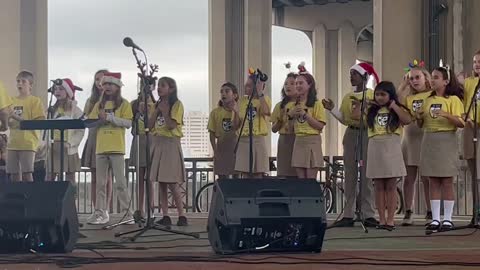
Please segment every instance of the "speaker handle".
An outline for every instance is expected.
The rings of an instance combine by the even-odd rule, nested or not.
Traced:
[[[255,203],[258,204],[271,203],[286,204],[290,204],[290,197],[288,197],[281,191],[277,189],[261,189],[263,190],[258,190],[255,199]]]

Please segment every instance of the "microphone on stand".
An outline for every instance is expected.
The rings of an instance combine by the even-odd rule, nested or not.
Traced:
[[[123,44],[127,47],[131,47],[131,48],[144,52],[138,45],[136,45],[130,37],[125,37],[123,40]]]

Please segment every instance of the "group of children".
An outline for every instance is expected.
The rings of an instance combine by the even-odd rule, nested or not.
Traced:
[[[350,81],[355,90],[345,95],[338,110],[330,99],[318,100],[314,77],[300,64],[298,73],[288,73],[281,91],[282,99],[271,112],[271,100],[264,92],[265,82],[249,76],[245,84],[245,95],[240,98],[237,86],[228,82],[221,86],[219,106],[210,113],[208,129],[214,154],[214,172],[221,178],[228,178],[240,173],[245,178],[259,178],[269,171],[269,157],[266,138],[270,131],[279,133],[277,159],[278,177],[315,178],[323,163],[321,132],[327,123],[325,109],[335,118],[348,127],[344,135],[345,191],[346,200],[343,218],[337,222],[337,226],[353,226],[354,221],[357,181],[361,184],[363,193],[361,207],[366,225],[388,230],[395,230],[394,217],[396,206],[396,183],[398,178],[405,177],[404,186],[406,213],[402,225],[411,225],[415,180],[418,174],[424,182],[426,203],[429,208],[427,230],[453,229],[452,216],[454,201],[453,178],[457,173],[457,146],[455,134],[458,128],[465,128],[465,149],[472,148],[468,139],[472,132],[472,113],[465,115],[479,81],[480,67],[480,50],[474,57],[474,76],[466,79],[463,88],[448,65],[435,68],[431,74],[417,60],[411,65],[398,91],[390,81],[379,81],[373,68],[365,63],[355,64],[350,71]],[[157,223],[164,225],[172,225],[168,212],[168,188],[172,193],[179,215],[177,226],[188,225],[184,212],[179,186],[186,179],[181,143],[184,108],[177,96],[176,81],[168,77],[159,78],[157,88],[158,100],[150,93],[146,99],[143,95],[130,103],[121,96],[122,81],[120,73],[99,70],[95,75],[91,95],[82,111],[75,102],[75,86],[70,79],[62,79],[60,84],[55,84],[52,90],[57,102],[45,112],[41,99],[31,95],[34,75],[24,70],[17,75],[18,96],[10,98],[0,84],[0,130],[10,129],[10,139],[6,145],[6,170],[12,181],[32,181],[36,158],[46,146],[39,131],[19,130],[19,121],[62,118],[75,119],[87,118],[99,120],[90,128],[81,161],[77,150],[84,135],[84,130],[69,130],[65,135],[64,166],[67,180],[72,181],[82,165],[92,170],[92,199],[95,211],[87,221],[91,224],[105,224],[109,222],[108,206],[111,200],[112,188],[116,189],[122,210],[130,218],[133,211],[125,177],[125,130],[133,126],[134,140],[131,151],[131,165],[139,166],[139,206],[143,214],[146,179],[159,183],[160,203],[163,216]],[[48,170],[47,180],[54,180],[60,169],[60,136],[55,132],[52,146],[53,158],[46,157],[48,164],[53,164]],[[146,149],[147,127],[150,135],[150,174],[146,175],[147,159],[141,150]],[[366,88],[369,76],[374,76],[377,83],[374,90]],[[252,147],[253,171],[250,171],[250,125],[252,129]],[[444,200],[444,220],[440,221],[440,199]],[[465,159],[473,161],[473,155],[464,152]],[[365,179],[358,180],[359,167]],[[380,221],[375,220],[375,203]],[[148,203],[153,206],[153,193]],[[470,167],[480,165],[477,159],[477,164],[469,163]],[[357,156],[362,147],[363,157]],[[249,109],[249,95],[253,98]],[[249,121],[242,126],[245,116]],[[358,167],[357,160],[365,161]]]

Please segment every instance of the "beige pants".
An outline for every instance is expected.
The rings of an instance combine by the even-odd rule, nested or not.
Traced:
[[[114,181],[113,186],[115,192],[117,192],[118,199],[120,203],[120,208],[122,212],[129,210],[129,211],[130,215],[133,212],[131,208],[129,209],[130,197],[128,193],[127,182],[125,175],[125,164],[124,155],[120,154],[112,154],[108,155],[102,154],[98,154],[96,157],[96,171],[97,191],[96,189],[97,204],[95,207],[96,210],[102,210],[107,211],[107,200],[106,183],[107,175],[109,167],[111,167],[113,172]]]
[[[346,200],[344,208],[344,217],[349,218],[353,218],[355,213],[355,209],[357,197],[357,178],[356,147],[357,137],[359,133],[359,130],[348,128],[345,132],[343,140],[344,154],[345,196]],[[366,130],[363,135],[363,157],[364,163],[362,175],[364,176],[361,180],[362,187],[361,210],[364,218],[374,217],[375,211],[373,192],[373,184],[371,180],[366,177],[366,170],[368,138]]]

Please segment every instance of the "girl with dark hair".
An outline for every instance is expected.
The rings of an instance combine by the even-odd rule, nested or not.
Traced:
[[[81,167],[86,167],[90,169],[91,174],[91,197],[94,209],[96,204],[96,149],[97,127],[92,127],[88,129],[88,134],[87,139],[82,152],[81,163]],[[91,95],[87,100],[83,112],[87,117],[92,111],[95,105],[100,99],[103,92],[102,84],[101,84],[104,74],[108,72],[107,70],[103,69],[97,71],[94,76],[94,80],[91,91]],[[112,183],[111,170],[107,176],[107,205],[110,205],[112,194]],[[95,213],[91,213],[93,214],[86,220],[89,221],[95,219]]]
[[[183,135],[182,131],[184,110],[183,103],[177,98],[177,85],[174,79],[167,77],[163,77],[158,80],[157,92],[158,90],[159,99],[155,105],[155,109],[150,113],[148,126],[152,129],[152,143],[150,151],[151,155],[151,168],[150,177],[151,181],[159,182],[160,200],[160,205],[163,216],[157,223],[169,227],[172,223],[168,213],[168,189],[171,189],[179,217],[177,224],[179,226],[187,226],[188,224],[184,211],[180,190],[180,186],[185,180],[185,171],[184,160],[180,140]]]
[[[218,104],[218,107],[211,111],[208,123],[208,129],[210,136],[210,141],[214,154],[214,173],[220,178],[228,178],[234,175],[235,165],[235,159],[234,150],[238,135],[236,131],[239,125],[238,98],[238,92],[237,88],[234,84],[227,82],[222,85],[220,92],[221,98]]]
[[[374,181],[375,194],[376,204],[379,215],[379,224],[376,228],[391,230],[395,229],[394,221],[394,217],[397,204],[396,193],[396,179],[406,175],[406,171],[401,148],[401,140],[402,126],[411,123],[411,118],[408,109],[399,102],[395,87],[392,82],[384,81],[378,84],[374,91],[374,100],[369,104],[366,119],[369,140],[368,143],[366,176]],[[360,104],[357,105],[352,118],[360,119]],[[387,209],[387,218],[385,218],[385,209]]]
[[[282,177],[297,177],[296,169],[291,166],[293,149],[295,138],[295,134],[293,128],[288,122],[292,120],[288,115],[294,106],[297,95],[295,84],[296,74],[292,72],[287,75],[281,92],[282,98],[281,102],[277,103],[271,115],[271,122],[273,123],[272,130],[274,133],[279,132],[279,137],[277,147],[277,176]]]
[[[293,108],[289,113],[289,116],[294,119],[295,140],[292,157],[292,166],[296,169],[298,178],[307,179],[316,179],[319,168],[323,166],[323,160],[321,138],[320,134],[326,123],[326,119],[325,110],[321,102],[317,98],[315,80],[312,75],[308,73],[302,63],[299,67],[300,71],[296,79],[297,100]]]
[[[432,73],[432,81],[431,81],[433,92],[425,101],[421,109],[416,111],[417,124],[424,129],[424,133],[420,157],[420,176],[429,176],[430,182],[430,196],[432,211],[432,221],[427,225],[426,229],[431,231],[444,230],[450,230],[454,226],[452,222],[452,215],[454,203],[454,196],[453,177],[458,174],[458,148],[457,144],[456,129],[464,127],[464,122],[461,116],[464,112],[464,107],[461,99],[463,99],[463,93],[457,82],[456,78],[448,66],[435,68]],[[444,220],[440,224],[440,200],[443,198],[444,206]]]

